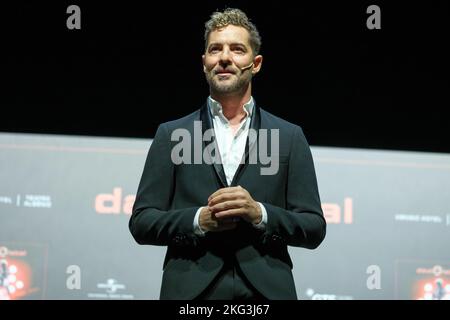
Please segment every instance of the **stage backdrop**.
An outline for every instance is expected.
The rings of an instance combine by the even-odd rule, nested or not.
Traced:
[[[151,139],[101,138],[70,136],[19,134],[1,133],[0,138],[0,299],[158,299],[165,247],[141,246],[135,243],[128,229],[128,221]],[[317,250],[289,247],[294,264],[293,272],[300,299],[439,299],[450,297],[450,287],[450,155],[392,151],[312,147],[322,204],[328,224],[327,238]]]

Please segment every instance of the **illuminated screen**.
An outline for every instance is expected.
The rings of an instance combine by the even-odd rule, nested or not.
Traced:
[[[151,139],[112,138],[2,133],[0,139],[0,299],[158,299],[161,281],[165,247],[141,246],[135,243],[128,229],[128,221]],[[299,299],[448,299],[450,294],[450,206],[448,194],[450,187],[450,155],[427,153],[317,147],[312,147],[323,210],[328,223],[327,236],[318,250],[289,247],[294,266],[293,273]]]

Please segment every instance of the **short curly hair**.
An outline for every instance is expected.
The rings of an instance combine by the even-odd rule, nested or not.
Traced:
[[[256,55],[259,53],[261,45],[261,38],[257,29],[255,25],[251,22],[247,16],[242,10],[235,8],[228,8],[221,12],[217,11],[212,14],[210,19],[205,24],[205,32],[204,36],[205,40],[205,51],[209,43],[208,42],[209,34],[213,31],[230,25],[239,26],[245,28],[249,32],[250,36],[250,44],[252,48],[254,55]]]

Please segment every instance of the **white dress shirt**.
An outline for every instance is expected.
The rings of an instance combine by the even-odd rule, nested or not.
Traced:
[[[228,185],[230,185],[237,170],[242,160],[244,154],[249,128],[254,106],[254,102],[252,96],[250,99],[243,107],[246,116],[242,119],[236,132],[234,133],[229,121],[224,115],[221,104],[210,97],[208,97],[208,108],[210,112],[213,123],[215,139],[218,146],[225,175]],[[202,207],[197,210],[193,223],[194,231],[197,235],[204,235],[205,233],[201,228],[199,224],[199,218]],[[267,221],[267,212],[264,206],[258,202],[260,206],[262,214],[262,221],[258,224],[253,226],[257,228],[265,228]]]

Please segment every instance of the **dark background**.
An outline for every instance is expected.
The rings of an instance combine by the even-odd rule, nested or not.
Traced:
[[[263,69],[254,80],[253,95],[260,106],[277,115],[302,126],[311,145],[450,152],[449,120],[445,112],[449,105],[448,43],[450,14],[448,1],[362,1],[356,2],[340,1],[303,4],[298,1],[197,1],[132,2],[87,2],[77,1],[48,4],[36,2],[2,5],[0,12],[1,57],[0,62],[0,131],[152,138],[159,123],[178,118],[194,111],[205,101],[208,91],[201,64],[204,24],[214,10],[229,6],[243,9],[259,29],[262,39]],[[67,30],[66,25],[66,7],[75,3],[81,7],[81,30]],[[366,7],[375,3],[381,7],[381,30],[368,30],[366,26]]]

